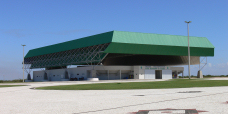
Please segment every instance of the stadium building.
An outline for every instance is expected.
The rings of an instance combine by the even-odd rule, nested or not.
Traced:
[[[186,36],[156,34],[146,33],[128,32],[118,31],[112,31],[104,33],[78,39],[61,43],[43,47],[30,50],[25,57],[25,64],[27,69],[31,69],[40,68],[40,71],[33,71],[33,81],[56,81],[96,79],[104,80],[119,79],[169,79],[176,78],[176,76],[184,71],[184,67],[174,67],[178,65],[188,65],[188,37]],[[200,57],[214,56],[214,47],[206,37],[190,37],[190,55],[191,65],[201,64]],[[79,65],[75,68],[69,68],[73,65]]]

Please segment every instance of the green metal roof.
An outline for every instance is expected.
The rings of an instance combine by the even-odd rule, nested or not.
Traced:
[[[109,32],[108,32],[96,35],[90,36],[83,38],[74,40],[61,43],[48,46],[43,47],[30,50],[26,55],[25,58],[36,56],[48,54],[53,53],[65,51],[74,49],[86,47],[96,45],[107,43],[110,43],[112,41],[113,31]]]
[[[102,44],[106,43],[110,43],[110,44],[103,53],[115,53],[138,54],[161,55],[179,55],[186,56],[187,54],[188,39],[187,36],[169,35],[160,34],[142,33],[133,32],[113,31],[112,31],[104,33],[95,35],[83,38],[70,41],[57,44],[30,50],[25,57],[25,58],[42,55],[59,52],[69,50],[85,47]],[[190,44],[191,56],[214,56],[214,47],[206,37],[189,37],[190,41]]]
[[[124,43],[133,44],[140,44],[157,45],[175,46],[188,46],[188,41],[187,36],[174,35],[156,34],[146,33],[128,32],[118,31],[114,31],[113,38],[112,37],[112,42]],[[191,36],[189,37],[190,41],[190,47],[202,47],[206,48],[206,47],[210,48],[214,48],[214,47],[206,37],[191,37]]]

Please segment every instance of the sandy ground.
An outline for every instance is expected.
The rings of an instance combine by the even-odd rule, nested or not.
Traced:
[[[125,82],[146,81],[163,81],[161,80],[115,80],[113,81],[108,81],[90,82],[86,81],[62,82],[45,82],[23,83],[29,86],[11,87],[0,88],[0,114],[88,114],[155,114],[173,113],[178,114],[191,114],[195,113],[210,114],[228,114],[228,86],[226,87],[187,88],[169,89],[152,89],[130,90],[41,90],[31,89],[31,88],[43,86],[65,85],[74,84],[99,83]],[[219,78],[212,78],[209,80],[215,79],[217,80]],[[224,80],[223,77],[219,79]]]

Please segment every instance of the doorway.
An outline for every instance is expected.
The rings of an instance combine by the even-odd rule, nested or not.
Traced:
[[[162,70],[155,70],[155,79],[162,79]]]

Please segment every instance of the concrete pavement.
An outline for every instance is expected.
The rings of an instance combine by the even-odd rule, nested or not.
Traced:
[[[99,83],[128,82],[145,81],[163,81],[161,80],[111,80],[107,81],[91,82],[85,81],[69,82],[44,82],[24,83],[29,86],[11,87],[0,88],[0,113],[3,114],[47,114],[151,114],[174,113],[196,113],[194,112],[205,114],[228,114],[228,87],[212,87],[190,88],[166,89],[152,89],[130,90],[43,90],[29,89],[31,88],[43,86],[65,85],[76,84]]]

